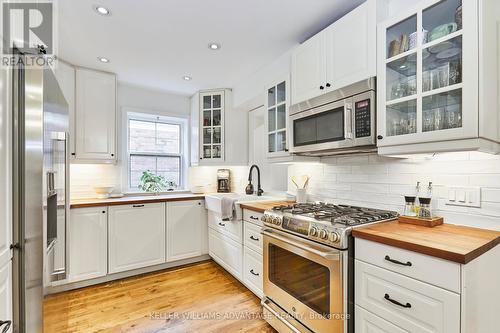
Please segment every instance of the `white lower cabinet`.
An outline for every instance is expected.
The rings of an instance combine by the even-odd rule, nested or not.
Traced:
[[[12,275],[11,260],[7,264],[0,268],[0,321],[12,321],[13,312],[12,303]],[[0,332],[4,330],[7,324],[2,325],[4,326],[0,326]],[[8,333],[12,333],[12,325],[11,328],[5,332]]]
[[[153,265],[165,263],[166,259],[165,242],[165,203],[151,203],[149,204],[142,204],[115,206],[109,207],[109,273],[116,273],[145,267]]]
[[[240,243],[212,228],[209,228],[209,255],[218,263],[223,267],[231,274],[241,281],[242,278],[242,267],[243,249],[243,245]]]
[[[166,254],[168,262],[195,257],[207,253],[207,234],[208,230],[207,219],[207,213],[203,200],[195,200],[193,201],[185,201],[169,202],[166,204],[167,228],[166,236],[167,242],[167,250]]]
[[[251,249],[245,246],[244,248],[243,267],[243,280],[246,286],[254,293],[261,298],[263,297],[263,267],[262,254],[258,253]]]
[[[91,208],[85,208],[71,209],[70,214],[70,220],[68,228],[69,242],[69,282],[75,282],[105,276],[107,273],[107,247],[108,243],[107,236],[107,207],[93,207]]]
[[[231,238],[235,241],[241,244],[243,235],[243,221],[238,219],[223,220],[220,215],[214,213],[209,211],[208,214],[208,223],[209,227]]]
[[[405,333],[410,331],[402,329],[379,317],[369,312],[358,306],[355,306],[355,314],[356,312],[355,321],[355,332],[360,333]]]

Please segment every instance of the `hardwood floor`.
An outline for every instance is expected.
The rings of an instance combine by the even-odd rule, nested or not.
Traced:
[[[44,300],[44,333],[87,332],[167,332],[171,333],[192,332],[276,332],[261,317],[260,300],[250,291],[213,261],[207,261],[202,263],[175,269],[166,270],[49,296]]]

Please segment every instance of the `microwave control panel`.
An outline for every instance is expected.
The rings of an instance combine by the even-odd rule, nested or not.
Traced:
[[[371,111],[370,98],[365,100],[356,102],[355,105],[355,137],[358,138],[368,137],[371,136]]]

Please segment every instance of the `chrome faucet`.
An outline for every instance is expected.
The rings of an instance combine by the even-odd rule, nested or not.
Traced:
[[[257,170],[258,181],[257,188],[257,193],[256,191],[257,196],[262,196],[263,192],[262,187],[261,189],[260,171],[259,167],[257,165],[253,165],[250,167],[248,181],[249,181],[248,185],[246,187],[245,191],[247,195],[251,195],[254,194],[254,187],[252,183],[252,172],[255,167]]]

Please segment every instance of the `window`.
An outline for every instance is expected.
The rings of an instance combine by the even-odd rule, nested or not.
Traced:
[[[130,189],[137,189],[142,175],[144,171],[149,171],[157,175],[163,176],[166,180],[174,183],[173,189],[177,189],[182,188],[183,182],[183,135],[184,123],[182,119],[152,116],[144,114],[136,114],[129,113],[128,118],[128,158],[129,165],[128,180]]]

